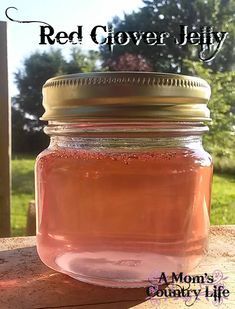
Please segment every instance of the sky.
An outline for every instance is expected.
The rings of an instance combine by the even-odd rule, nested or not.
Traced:
[[[40,23],[19,23],[8,20],[5,14],[5,10],[9,7],[15,7],[19,10],[12,9],[7,12],[11,18],[21,20],[38,20],[43,21],[51,25],[57,32],[62,31],[71,32],[76,31],[78,25],[83,25],[83,37],[82,44],[78,46],[83,50],[94,49],[98,50],[98,45],[94,44],[89,36],[93,27],[97,25],[107,25],[107,22],[111,22],[114,16],[124,17],[124,13],[130,13],[137,10],[144,5],[142,0],[69,0],[65,1],[53,0],[40,0],[35,1],[25,0],[0,0],[0,21],[7,21],[8,41],[8,61],[9,83],[9,93],[11,97],[17,94],[17,89],[14,83],[14,73],[21,69],[23,65],[24,59],[34,52],[39,51],[41,52],[50,50],[51,46],[47,45],[39,45],[40,37]],[[56,43],[52,46],[59,49],[62,45],[63,54],[68,57],[72,44],[60,45]]]

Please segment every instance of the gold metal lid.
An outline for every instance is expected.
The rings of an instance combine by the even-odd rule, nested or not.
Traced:
[[[210,120],[210,113],[207,107],[207,103],[210,97],[210,87],[207,82],[200,78],[182,75],[148,72],[98,72],[96,73],[83,73],[61,76],[49,79],[43,86],[43,104],[45,112],[41,120],[57,121],[94,120],[122,120],[126,119],[133,120],[178,121],[201,121]]]

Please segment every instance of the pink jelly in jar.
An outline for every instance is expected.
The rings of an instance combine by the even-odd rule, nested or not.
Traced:
[[[58,77],[48,80],[44,86],[44,104],[46,112],[42,119],[50,121],[44,131],[51,136],[50,146],[38,156],[36,164],[37,222],[37,250],[42,261],[50,267],[82,281],[99,285],[115,287],[139,287],[149,285],[149,278],[153,272],[186,272],[192,269],[199,263],[206,251],[208,238],[212,171],[212,161],[210,156],[202,147],[202,134],[208,129],[202,122],[209,119],[209,112],[206,106],[210,93],[210,88],[206,82],[198,78],[173,74],[121,72],[101,73],[79,74]]]

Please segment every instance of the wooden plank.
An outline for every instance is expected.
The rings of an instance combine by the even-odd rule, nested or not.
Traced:
[[[154,309],[159,308],[153,303],[146,301],[146,294],[144,288],[134,289],[124,289],[106,288],[83,283],[75,280],[65,275],[56,272],[48,268],[40,262],[36,252],[35,243],[35,237],[22,237],[20,238],[4,238],[0,240],[0,308],[9,309],[18,309],[75,308],[101,309],[116,308]],[[198,274],[206,272],[210,272],[219,268],[224,274],[229,275],[225,285],[230,291],[231,295],[229,297],[220,308],[235,308],[235,248],[234,244],[235,238],[235,226],[211,227],[210,240],[210,248],[207,256],[200,265],[193,273]],[[187,308],[182,300],[162,299],[160,308]],[[203,299],[192,307],[196,309],[207,308],[215,308],[213,304]]]
[[[10,127],[11,123],[10,114],[10,108],[8,92],[8,79],[7,56],[7,29],[6,22],[0,21],[0,237],[5,237],[10,236],[10,198],[11,186],[10,173],[11,151],[11,131]]]

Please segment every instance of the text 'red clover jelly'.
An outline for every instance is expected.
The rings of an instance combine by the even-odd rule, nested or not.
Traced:
[[[82,281],[104,286],[117,287],[139,287],[149,285],[149,277],[154,271],[167,272],[189,271],[197,265],[206,251],[208,238],[212,171],[212,161],[210,156],[202,147],[202,135],[209,128],[203,123],[211,119],[207,105],[210,95],[210,86],[200,78],[173,74],[128,72],[96,73],[67,75],[48,79],[43,88],[43,104],[46,112],[41,119],[49,121],[45,131],[50,137],[50,146],[37,157],[36,168],[37,230],[37,250],[42,261],[50,267]]]

